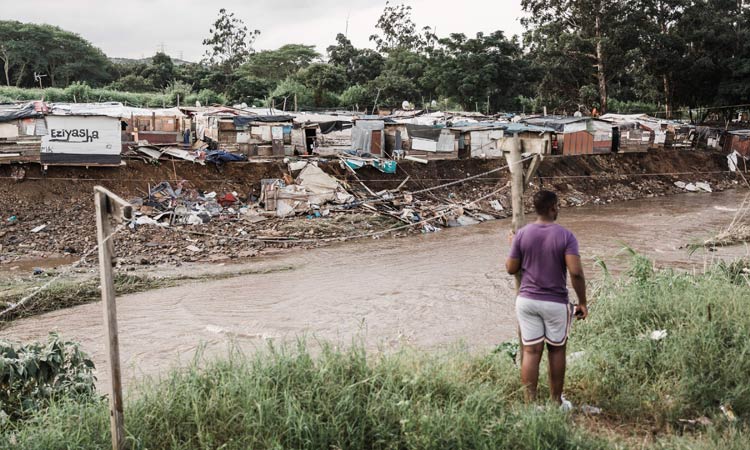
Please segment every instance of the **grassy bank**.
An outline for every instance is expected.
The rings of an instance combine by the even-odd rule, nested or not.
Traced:
[[[750,437],[750,385],[746,380],[750,369],[750,291],[736,264],[716,266],[704,274],[691,275],[672,271],[654,271],[649,261],[636,256],[630,273],[622,279],[604,278],[593,297],[590,319],[576,327],[571,342],[566,394],[575,404],[601,407],[602,415],[587,417],[580,408],[568,416],[555,409],[523,405],[517,366],[504,351],[473,355],[460,350],[431,354],[408,350],[395,354],[368,354],[358,345],[345,350],[325,346],[313,356],[303,345],[293,348],[272,347],[251,357],[234,352],[223,361],[196,364],[173,372],[158,382],[148,382],[131,392],[126,407],[126,427],[133,448],[224,449],[328,448],[413,449],[478,448],[548,449],[653,448],[674,449],[745,448]],[[28,449],[57,448],[105,448],[108,444],[108,415],[105,403],[61,401],[29,421],[9,425],[0,439],[0,447]],[[721,412],[720,406],[733,409],[738,419],[731,421]],[[702,418],[703,425],[681,421]]]
[[[0,328],[13,320],[92,302],[99,301],[101,297],[98,277],[83,279],[62,279],[53,283],[47,288],[40,292],[22,307],[9,313],[0,320]],[[191,282],[217,280],[247,275],[263,274],[281,271],[294,270],[290,265],[265,269],[247,269],[234,272],[225,272],[210,274],[179,276],[157,277],[127,274],[116,274],[114,278],[116,295],[123,295],[176,286]],[[0,286],[0,309],[4,309],[14,303],[18,302],[26,296],[33,290],[44,284],[46,278],[33,278],[18,282],[7,282]]]

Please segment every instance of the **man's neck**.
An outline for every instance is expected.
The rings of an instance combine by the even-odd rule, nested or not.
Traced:
[[[541,224],[552,224],[556,221],[547,217],[541,216],[537,216],[536,222],[534,223]]]

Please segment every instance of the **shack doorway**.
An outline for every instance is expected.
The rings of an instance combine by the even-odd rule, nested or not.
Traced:
[[[317,151],[317,133],[315,128],[304,128],[305,138],[305,154],[311,154],[315,151]]]
[[[371,153],[374,155],[382,155],[381,141],[382,143],[382,130],[373,130],[371,136]]]

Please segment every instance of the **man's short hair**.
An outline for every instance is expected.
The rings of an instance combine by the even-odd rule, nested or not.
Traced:
[[[533,200],[535,211],[540,215],[546,215],[551,209],[557,205],[558,199],[557,195],[553,192],[546,190],[540,190],[534,195]]]

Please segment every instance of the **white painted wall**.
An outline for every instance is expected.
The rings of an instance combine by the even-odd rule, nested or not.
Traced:
[[[46,117],[48,132],[42,139],[41,153],[105,155],[119,155],[122,149],[120,119],[102,116],[61,116],[51,115]]]

